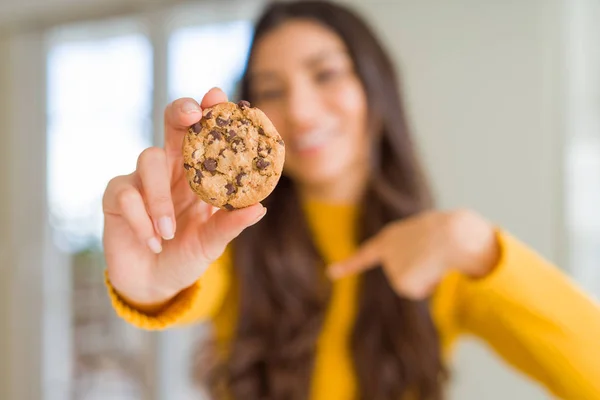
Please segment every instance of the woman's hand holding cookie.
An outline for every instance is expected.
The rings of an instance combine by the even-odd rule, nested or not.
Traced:
[[[103,199],[105,222],[103,242],[109,278],[114,288],[127,300],[139,306],[148,306],[165,302],[196,281],[210,263],[220,256],[229,242],[249,226],[257,222],[264,216],[266,209],[259,204],[233,211],[219,210],[215,212],[212,206],[202,201],[192,191],[185,175],[182,146],[187,129],[202,118],[202,109],[227,101],[226,95],[217,88],[207,92],[200,106],[193,99],[180,99],[170,104],[165,111],[165,148],[152,147],[145,150],[139,156],[136,169],[133,173],[112,179],[107,187]]]

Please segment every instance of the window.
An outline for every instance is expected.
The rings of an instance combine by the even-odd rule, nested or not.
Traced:
[[[566,103],[565,180],[565,208],[567,231],[569,238],[569,265],[573,276],[583,288],[600,300],[600,104],[600,53],[597,43],[600,36],[600,26],[597,21],[600,16],[600,9],[597,2],[591,1],[575,2],[568,10],[567,39],[566,46],[569,69],[565,71],[567,83],[565,94]]]
[[[568,149],[566,161],[566,176],[567,184],[565,192],[567,196],[567,223],[570,240],[570,258],[569,263],[573,270],[573,276],[586,291],[600,298],[600,214],[597,209],[600,202],[600,137],[580,135],[572,138]]]
[[[49,35],[47,61],[48,204],[55,245],[69,256],[72,283],[64,281],[65,293],[70,294],[71,334],[71,367],[70,388],[58,390],[70,393],[74,399],[143,399],[145,375],[144,364],[146,356],[144,341],[148,335],[123,324],[111,311],[103,284],[103,264],[100,250],[102,230],[102,196],[110,177],[133,172],[138,154],[151,144],[152,64],[152,47],[147,37],[124,24],[93,25],[58,28]]]
[[[243,72],[252,32],[252,25],[250,21],[245,20],[225,23],[183,28],[173,32],[169,42],[169,94],[171,99],[183,97],[198,97],[214,86],[218,86],[226,92],[230,98],[234,95],[238,80]],[[210,57],[205,56],[210,53]]]
[[[48,132],[49,150],[48,183],[50,211],[59,246],[66,251],[77,251],[99,246],[102,230],[101,196],[110,178],[134,170],[137,156],[143,149],[151,144],[150,106],[152,98],[151,47],[146,37],[138,33],[119,36],[65,41],[51,44],[48,56]]]

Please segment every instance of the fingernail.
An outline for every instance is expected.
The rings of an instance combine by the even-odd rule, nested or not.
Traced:
[[[197,103],[196,103],[192,101],[187,101],[185,102],[184,102],[181,108],[183,112],[189,114],[198,113],[201,111],[200,108]]]
[[[338,264],[334,264],[327,268],[326,271],[327,277],[328,275],[330,279],[336,279],[340,277],[343,271],[343,270],[342,266]]]
[[[150,239],[147,242],[148,247],[155,253],[158,254],[162,251],[162,247],[160,241],[156,238],[154,237]]]
[[[266,214],[267,210],[264,206],[262,212],[258,215],[254,222],[253,222],[254,224],[259,222]]]
[[[163,239],[168,240],[172,239],[174,236],[174,228],[172,219],[169,217],[161,217],[158,222],[158,225],[159,231]]]

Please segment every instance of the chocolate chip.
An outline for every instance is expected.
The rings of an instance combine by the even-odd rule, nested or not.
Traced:
[[[216,120],[216,124],[221,127],[222,127],[226,126],[229,122],[229,120],[228,119],[224,119],[220,117],[217,117]]]
[[[216,130],[211,130],[209,133],[210,137],[211,135],[214,140],[220,140],[222,139],[222,135]]]
[[[210,200],[214,201],[218,200],[214,197],[211,197]]]
[[[282,139],[278,139],[277,142],[279,144],[283,146],[285,146],[285,144],[283,140]]]
[[[258,133],[261,135],[265,135],[265,132],[263,128],[261,127],[258,128]]]
[[[235,210],[235,206],[234,208],[231,204],[226,203],[228,204],[226,204],[223,206],[226,210],[230,211]]]
[[[238,174],[235,179],[236,179],[236,183],[238,186],[242,186],[242,178],[247,174],[242,172]]]
[[[243,139],[240,137],[235,137],[232,141],[231,146],[232,150],[236,153],[238,153],[240,151],[244,151],[245,149],[245,145]]]
[[[262,147],[262,145],[259,145],[257,151],[260,157],[265,157],[269,154],[270,154],[272,149],[271,148],[270,146]]]
[[[200,132],[202,127],[200,121],[199,121],[196,123],[191,127],[194,133],[196,133],[196,134]]]
[[[227,183],[225,186],[226,190],[227,190],[226,195],[228,196],[236,192],[237,191],[236,187],[232,184],[231,183]]]
[[[198,169],[196,169],[196,174],[193,179],[194,183],[200,183],[203,176],[202,172]]]
[[[206,113],[205,118],[208,119],[212,118],[212,110],[210,110]]]
[[[187,163],[184,163],[184,167],[187,171],[188,170],[193,168],[193,166]]]
[[[255,164],[256,168],[260,170],[264,170],[266,168],[270,165],[270,162],[266,161],[265,159],[261,157],[257,157],[256,159],[255,157]]]
[[[238,105],[240,109],[250,108],[251,106],[250,102],[249,102],[245,100],[242,100],[238,102]]]
[[[231,141],[233,138],[237,136],[236,132],[233,130],[229,130],[227,133],[227,140]]]
[[[217,165],[217,160],[211,158],[207,158],[203,163],[204,168],[208,171],[211,172],[212,172],[216,171]]]

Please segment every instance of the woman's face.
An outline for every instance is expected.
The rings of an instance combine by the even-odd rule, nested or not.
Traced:
[[[361,176],[368,152],[366,95],[342,40],[332,31],[314,22],[306,20],[297,20],[285,23],[264,35],[257,44],[250,69],[252,98],[255,105],[263,110],[272,121],[286,143],[285,173],[306,187],[340,181],[346,181],[354,175]]]

